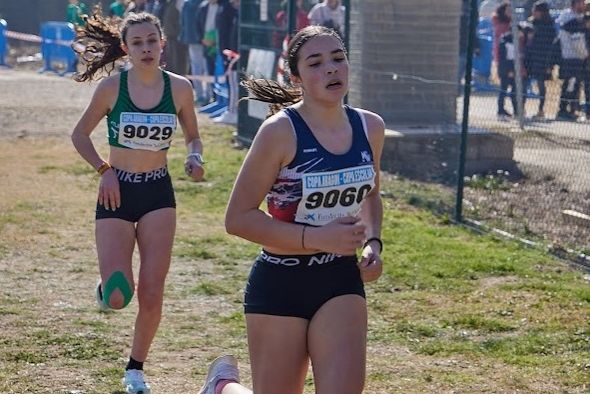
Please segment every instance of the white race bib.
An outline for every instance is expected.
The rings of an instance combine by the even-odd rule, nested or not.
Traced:
[[[316,226],[321,226],[341,217],[354,216],[359,213],[362,201],[375,185],[374,179],[375,175],[373,165],[365,165],[352,168],[316,173],[302,174],[302,198],[298,206],[295,221]]]
[[[121,112],[120,119],[118,137],[118,143],[129,148],[154,151],[158,151],[169,147],[174,132],[176,128],[176,115],[172,114],[143,113],[127,112]]]

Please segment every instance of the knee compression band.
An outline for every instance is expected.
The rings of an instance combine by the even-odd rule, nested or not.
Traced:
[[[111,307],[110,302],[110,298],[113,292],[117,289],[122,293],[123,297],[123,304],[122,308],[126,307],[130,302],[133,296],[133,292],[127,280],[124,275],[121,271],[115,271],[110,277],[104,285],[103,294],[103,300],[107,306]]]

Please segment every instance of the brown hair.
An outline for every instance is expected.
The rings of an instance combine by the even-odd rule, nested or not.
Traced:
[[[510,5],[509,3],[503,3],[497,7],[495,13],[493,14],[497,17],[500,22],[505,23],[510,23],[511,21],[511,17],[507,15],[507,10]]]
[[[102,17],[98,8],[91,16],[85,17],[85,22],[84,26],[77,29],[77,36],[72,46],[75,52],[83,59],[86,70],[82,73],[76,73],[74,79],[79,82],[93,80],[96,73],[103,68],[109,76],[115,66],[115,61],[127,55],[122,48],[122,44],[126,42],[126,35],[130,26],[145,23],[151,23],[156,27],[161,38],[164,37],[159,19],[155,16],[146,12],[135,13],[131,13],[119,23],[116,19]]]
[[[270,104],[270,110],[268,116],[275,114],[283,108],[298,102],[303,98],[302,91],[290,85],[283,85],[274,80],[250,78],[241,82],[241,85],[245,87],[252,96],[250,98]],[[286,72],[295,76],[299,76],[298,64],[299,58],[299,52],[303,45],[311,39],[320,36],[331,36],[337,39],[346,53],[345,46],[340,36],[335,30],[321,26],[315,25],[311,25],[300,30],[289,42],[287,50],[287,68]]]

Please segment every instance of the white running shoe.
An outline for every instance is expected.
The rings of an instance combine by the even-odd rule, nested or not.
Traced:
[[[238,121],[238,117],[237,112],[235,112],[225,111],[224,113],[217,117],[213,118],[213,122],[216,123],[222,123],[232,125],[236,125]]]
[[[239,372],[237,368],[237,361],[233,355],[225,355],[220,357],[219,357],[212,362],[209,368],[205,382],[202,388],[200,389],[199,394],[214,394],[217,383],[221,380],[231,380],[239,383]]]
[[[97,303],[99,307],[100,311],[105,312],[113,310],[104,302],[100,278],[97,282],[95,289],[95,294]]]
[[[144,374],[142,370],[131,369],[126,371],[123,379],[123,383],[125,386],[125,392],[129,394],[150,394],[150,386],[145,381]]]

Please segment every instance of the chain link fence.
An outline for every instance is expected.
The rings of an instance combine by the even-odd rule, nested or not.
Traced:
[[[393,186],[383,192],[401,198],[414,205],[430,209],[471,226],[521,240],[590,267],[590,172],[590,67],[588,57],[590,29],[590,9],[585,9],[584,0],[577,3],[549,1],[543,4],[514,0],[504,5],[506,19],[485,15],[479,16],[472,47],[465,38],[461,43],[458,81],[472,65],[469,94],[458,82],[457,124],[443,127],[454,128],[456,138],[447,130],[430,130],[430,139],[416,140],[424,157],[435,151],[447,151],[447,159],[428,160],[415,165],[423,175],[448,166],[447,176],[428,176],[418,177],[392,176]],[[454,81],[433,81],[418,75],[399,75],[408,83],[448,84]],[[462,18],[463,24],[469,21],[471,1],[465,1]],[[472,64],[465,59],[473,52]],[[410,135],[420,130],[406,130]],[[464,28],[461,33],[468,34],[469,29]]]

